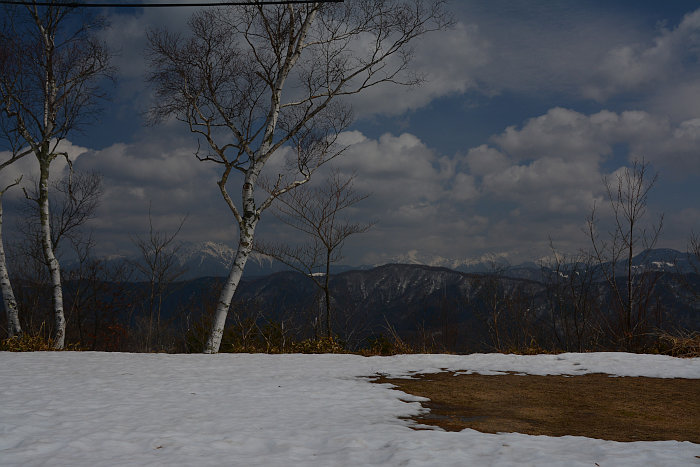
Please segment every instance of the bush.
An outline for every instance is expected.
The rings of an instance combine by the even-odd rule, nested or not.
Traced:
[[[652,349],[656,353],[677,357],[688,358],[700,357],[700,332],[678,331],[674,334],[663,332],[658,335]]]
[[[326,353],[348,353],[344,345],[340,342],[332,337],[323,337],[325,338],[313,339],[307,339],[290,345],[288,351],[292,353],[317,354]]]
[[[5,339],[0,341],[0,351],[19,352],[50,351],[54,351],[54,341],[45,332],[45,327],[43,323],[37,333],[33,334],[25,332],[20,335]],[[72,351],[76,351],[83,350],[78,342],[74,344],[67,344],[63,350]]]
[[[56,350],[53,348],[54,344],[53,339],[43,337],[40,333],[32,335],[28,333],[23,333],[22,335],[9,338],[0,341],[0,351],[17,352],[51,351]],[[78,351],[82,350],[79,344],[66,345],[63,350],[70,351]]]
[[[515,346],[510,347],[498,352],[509,354],[528,355],[551,354],[555,354],[563,352],[554,348],[550,349],[547,349],[539,345],[539,343],[532,337],[529,344],[525,345]]]
[[[401,354],[411,354],[416,352],[413,348],[402,340],[396,333],[392,333],[391,339],[383,334],[368,339],[368,347],[361,349],[360,353],[365,356],[377,356],[375,355],[385,356]]]
[[[32,335],[25,333],[15,337],[4,339],[0,344],[0,350],[4,351],[17,352],[48,351],[53,350],[53,342],[51,338],[46,339],[38,334]]]

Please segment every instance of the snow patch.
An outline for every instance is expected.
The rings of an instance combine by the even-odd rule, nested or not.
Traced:
[[[553,437],[516,434],[486,434],[473,431],[411,430],[411,421],[400,419],[424,412],[417,398],[367,380],[373,375],[403,376],[444,371],[491,373],[514,372],[533,374],[574,374],[602,372],[620,376],[700,378],[700,359],[677,359],[664,356],[606,353],[525,356],[492,354],[456,355],[409,355],[367,358],[351,355],[270,355],[254,354],[188,355],[50,352],[46,353],[0,353],[0,457],[2,466],[120,466],[127,465],[210,466],[229,465],[256,466],[400,465],[417,466],[499,465],[622,466],[654,465],[675,466],[696,464],[700,445],[673,441],[623,443],[571,436]]]

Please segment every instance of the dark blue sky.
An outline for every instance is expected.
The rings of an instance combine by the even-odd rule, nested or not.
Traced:
[[[660,245],[684,250],[690,231],[700,231],[700,72],[700,11],[695,1],[498,1],[451,2],[457,23],[454,29],[430,35],[417,44],[413,67],[427,77],[424,85],[410,90],[393,87],[377,89],[352,101],[357,119],[346,139],[356,143],[336,165],[338,170],[357,173],[357,188],[372,194],[353,214],[379,221],[374,229],[347,244],[347,264],[382,262],[409,254],[415,257],[474,258],[495,253],[515,262],[547,256],[549,237],[565,252],[588,246],[582,230],[593,203],[603,201],[603,180],[642,156],[661,177],[650,199],[649,221],[664,212],[665,226]],[[105,11],[112,25],[103,37],[116,52],[117,81],[103,116],[89,130],[69,138],[77,155],[76,167],[104,174],[105,195],[100,214],[93,225],[101,254],[123,253],[131,249],[129,235],[145,231],[149,204],[158,228],[173,229],[183,215],[190,214],[181,234],[182,240],[235,243],[235,228],[215,185],[216,169],[193,159],[196,140],[178,123],[145,128],[141,115],[150,105],[151,94],[145,83],[145,31],[152,26],[184,31],[190,9]],[[267,216],[260,225],[259,235],[272,239],[283,234],[273,216]]]

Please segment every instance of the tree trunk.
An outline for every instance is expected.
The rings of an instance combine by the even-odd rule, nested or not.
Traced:
[[[2,238],[2,194],[0,194],[0,287],[2,294],[4,306],[7,315],[8,327],[8,338],[20,335],[22,331],[21,328],[18,315],[18,308],[9,277]]]
[[[59,350],[64,349],[65,339],[65,330],[66,324],[64,315],[62,291],[60,267],[59,263],[54,253],[52,244],[49,211],[49,200],[48,191],[49,179],[49,163],[40,160],[40,172],[39,195],[38,201],[40,214],[41,232],[41,239],[44,258],[48,268],[51,282],[55,324],[54,349]]]
[[[327,250],[326,263],[324,282],[324,290],[326,311],[326,322],[327,332],[326,337],[330,339],[332,337],[331,318],[331,312],[330,293],[329,284],[330,262],[330,250]]]
[[[239,243],[235,259],[230,271],[227,281],[220,294],[210,334],[203,352],[209,354],[218,353],[223,335],[226,320],[233,296],[241,279],[246,262],[252,250],[253,236],[256,221],[248,229],[241,231]]]

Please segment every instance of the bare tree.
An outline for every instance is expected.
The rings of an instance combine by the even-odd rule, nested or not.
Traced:
[[[177,253],[181,246],[175,240],[187,218],[181,220],[176,230],[172,233],[154,230],[151,214],[149,208],[149,232],[147,238],[137,237],[132,239],[140,254],[139,259],[131,263],[134,268],[146,281],[146,288],[143,304],[147,317],[145,342],[144,340],[142,350],[150,351],[154,344],[160,351],[162,335],[161,317],[163,305],[163,300],[167,297],[171,284],[179,278],[186,271],[177,263]],[[154,330],[156,342],[153,342]]]
[[[0,49],[5,57],[2,62],[3,68],[0,72],[0,100],[5,118],[12,123],[11,132],[18,135],[35,156],[39,164],[39,188],[36,203],[42,228],[42,246],[45,262],[50,272],[55,323],[54,348],[63,349],[65,338],[65,323],[61,282],[60,266],[52,248],[49,203],[49,170],[52,162],[59,157],[64,157],[70,163],[67,153],[59,149],[60,142],[82,124],[88,122],[97,110],[97,103],[102,96],[98,83],[109,71],[107,50],[93,32],[103,24],[93,17],[77,14],[73,4],[59,0],[45,6],[35,2],[29,5],[11,5],[6,7],[0,40]]]
[[[2,210],[2,198],[6,191],[12,187],[20,183],[21,177],[11,184],[0,190],[0,287],[2,294],[4,307],[6,312],[7,320],[7,330],[9,338],[20,335],[22,331],[20,323],[17,303],[12,286],[10,281],[3,241],[2,234],[3,211]]]
[[[10,280],[4,248],[2,233],[2,197],[10,188],[19,184],[22,177],[20,177],[0,191],[0,287],[2,291],[4,305],[6,312],[8,324],[8,334],[9,338],[22,333],[19,317],[17,304]],[[22,148],[22,142],[21,138],[14,129],[13,123],[1,109],[7,107],[7,103],[3,93],[4,87],[0,87],[0,135],[4,145],[9,151],[9,157],[0,164],[1,171],[31,153],[30,149]],[[7,36],[8,22],[6,18],[0,25],[0,75],[14,68],[12,51],[5,45],[8,40]]]
[[[51,204],[55,205],[50,214],[51,236],[52,246],[54,251],[58,250],[61,240],[65,238],[71,242],[76,252],[82,249],[82,244],[91,242],[91,238],[85,238],[82,228],[87,222],[95,217],[103,193],[102,188],[102,175],[91,172],[86,173],[80,172],[75,172],[52,184],[55,201]]]
[[[692,300],[697,303],[700,303],[700,292],[693,280],[689,280],[688,272],[691,272],[700,277],[700,235],[693,231],[689,237],[686,256],[691,271],[684,271],[677,267],[677,280],[692,296]]]
[[[49,218],[51,248],[56,256],[60,258],[59,249],[67,240],[71,245],[78,257],[91,241],[91,235],[86,233],[83,228],[90,220],[94,218],[101,201],[102,193],[102,175],[92,172],[71,172],[67,175],[50,183],[49,203],[52,207]],[[40,189],[36,182],[31,189],[24,188],[26,201],[22,208],[23,221],[18,228],[25,239],[36,244],[41,244],[42,228],[40,220],[35,216],[36,210],[36,200],[39,196]],[[35,250],[35,248],[25,248],[26,252]]]
[[[160,31],[150,33],[152,75],[150,79],[156,90],[156,103],[151,113],[155,120],[173,117],[186,123],[191,131],[207,142],[207,153],[198,158],[221,165],[219,189],[238,226],[239,235],[237,253],[227,281],[222,290],[205,353],[218,352],[230,304],[253,246],[254,232],[263,212],[279,196],[307,182],[319,166],[343,152],[336,138],[350,123],[350,109],[341,97],[357,94],[383,83],[414,84],[421,80],[407,71],[411,56],[410,42],[427,32],[446,27],[450,22],[442,0],[349,0],[341,4],[310,2],[306,4],[277,6],[256,5],[238,8],[222,8],[198,12],[189,21],[191,37]],[[263,168],[269,161],[287,155],[287,167],[269,181],[269,194],[261,200],[255,197]],[[241,201],[237,205],[229,194],[227,185],[231,177],[240,183]]]
[[[550,239],[550,246],[553,254],[551,259],[541,265],[544,279],[546,302],[551,320],[552,348],[561,350],[583,352],[592,349],[599,337],[598,317],[597,313],[599,300],[594,281],[595,277],[594,261],[590,254],[583,252],[571,255],[565,255],[556,251]]]
[[[372,223],[358,223],[339,217],[340,213],[367,198],[368,195],[357,194],[353,188],[353,177],[343,178],[338,172],[334,172],[323,186],[311,188],[307,185],[289,192],[279,198],[275,213],[280,220],[294,229],[306,235],[309,240],[300,245],[276,244],[256,242],[255,250],[276,259],[309,277],[322,293],[324,298],[326,338],[332,337],[330,278],[330,266],[342,259],[342,248],[345,242],[350,236],[368,231]]]
[[[67,254],[79,264],[78,269],[90,262],[90,254],[93,246],[92,233],[84,227],[95,216],[102,194],[102,177],[95,173],[75,172],[51,183],[49,201],[52,207],[49,218],[51,237],[51,249],[59,260]],[[40,189],[36,183],[30,190],[25,189],[26,201],[20,211],[22,220],[17,226],[22,239],[15,245],[16,255],[24,256],[21,261],[15,261],[16,273],[35,289],[35,295],[43,295],[51,278],[46,274],[45,259],[42,242],[43,229],[40,220],[36,215],[36,201]],[[66,271],[62,269],[61,274],[62,283],[66,277],[75,278],[76,271]],[[75,299],[68,313],[67,322],[71,314],[80,311],[75,309]],[[39,310],[37,306],[30,306],[30,313],[38,314]],[[79,281],[78,290],[73,291],[73,295],[81,293]]]
[[[695,261],[700,262],[700,235],[693,232],[690,237],[689,244],[689,253],[694,257]]]
[[[611,299],[616,313],[615,322],[608,322],[608,329],[617,340],[619,345],[628,350],[633,350],[648,324],[647,320],[653,288],[659,275],[646,271],[647,256],[658,240],[663,224],[663,214],[655,225],[647,226],[643,224],[647,211],[648,195],[658,178],[658,174],[649,175],[648,164],[643,160],[633,162],[632,167],[626,168],[611,182],[608,178],[604,179],[608,200],[614,219],[614,223],[606,238],[601,238],[598,232],[598,222],[595,205],[588,220],[588,231],[596,261],[612,295]],[[640,265],[634,266],[634,257],[641,254]]]

